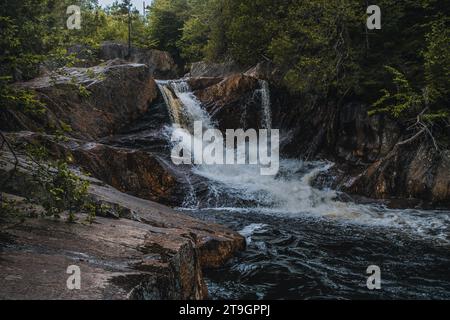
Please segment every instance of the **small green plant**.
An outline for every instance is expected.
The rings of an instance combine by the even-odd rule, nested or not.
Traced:
[[[369,115],[373,115],[382,113],[386,113],[397,119],[410,115],[415,112],[420,112],[425,102],[425,95],[417,92],[413,89],[403,73],[393,67],[385,66],[385,68],[390,75],[392,75],[392,80],[396,90],[393,92],[383,88],[381,98],[373,104],[373,108],[369,113]]]
[[[91,92],[86,88],[87,87],[81,84],[80,84],[77,86],[79,95],[84,98],[88,98],[91,94]]]
[[[92,70],[94,69],[87,69],[86,74],[90,79],[95,79],[96,77],[96,75],[94,71]]]
[[[401,121],[414,120],[419,116],[421,120],[432,123],[445,119],[449,116],[448,111],[442,108],[438,109],[433,105],[435,101],[435,90],[429,86],[424,87],[421,91],[414,89],[404,74],[392,67],[386,66],[386,70],[392,75],[395,87],[395,91],[385,89],[381,90],[383,94],[381,98],[372,105],[373,109],[369,111],[369,116],[385,113]]]
[[[17,207],[16,202],[13,200],[8,199],[4,198],[4,195],[0,195],[0,215],[1,217],[10,216],[19,216],[20,212]]]
[[[45,215],[59,219],[64,212],[68,213],[67,221],[73,224],[76,220],[75,213],[80,212],[88,213],[88,219],[91,223],[95,218],[95,205],[89,200],[88,191],[90,184],[88,181],[82,179],[70,169],[66,161],[62,160],[54,161],[50,160],[46,149],[40,146],[29,145],[27,148],[27,153],[34,166],[33,175],[34,180],[41,187],[38,193],[34,195],[33,200],[43,206],[45,211]]]
[[[36,98],[35,93],[29,90],[26,90],[14,87],[10,83],[12,77],[6,76],[0,78],[0,101],[2,101],[0,106],[0,110],[4,108],[11,109],[20,110],[28,114],[42,114],[46,112],[45,105]]]

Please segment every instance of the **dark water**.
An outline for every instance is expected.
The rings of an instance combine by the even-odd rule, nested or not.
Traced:
[[[237,231],[251,225],[257,229],[248,238],[248,249],[220,269],[206,272],[211,299],[450,299],[450,246],[446,242],[415,236],[397,229],[351,225],[323,219],[307,218],[285,218],[248,213],[208,210],[186,211],[186,213],[199,218],[223,224]],[[367,287],[367,267],[374,264],[381,268],[381,290],[370,291]]]
[[[343,194],[327,189],[319,190],[311,186],[312,179],[319,173],[326,174],[331,166],[328,162],[305,162],[293,159],[281,159],[279,174],[273,177],[261,176],[258,167],[244,166],[198,166],[181,169],[171,165],[167,158],[168,170],[184,177],[186,194],[183,201],[184,212],[194,217],[224,225],[247,236],[248,248],[222,268],[205,272],[212,299],[450,299],[450,211],[404,210],[393,210],[370,202],[364,205],[340,200]],[[206,123],[212,123],[209,115],[201,107],[185,81],[180,80],[173,83],[159,82],[162,94],[170,87],[179,102],[171,105],[169,97],[165,95],[165,102],[158,104],[128,132],[109,141],[116,145],[136,148],[168,158],[171,150],[170,135],[166,135],[166,128],[171,126],[170,114],[183,113],[187,121],[202,120]],[[381,290],[370,291],[367,287],[367,268],[373,264],[381,268]],[[267,119],[266,124],[270,122],[270,112],[265,112]],[[268,98],[264,109],[270,109],[270,102]],[[267,88],[262,87],[261,92],[268,96]]]

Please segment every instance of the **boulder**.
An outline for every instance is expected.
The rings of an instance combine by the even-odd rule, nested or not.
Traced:
[[[0,115],[0,123],[3,130],[10,131],[26,130],[33,131],[39,131],[43,129],[53,134],[56,130],[63,130],[64,124],[71,127],[71,135],[77,138],[93,140],[116,133],[141,116],[148,110],[150,104],[157,98],[158,94],[156,83],[150,75],[146,66],[142,64],[129,64],[119,60],[115,60],[93,68],[66,68],[61,73],[40,77],[28,82],[16,84],[20,88],[32,90],[38,99],[45,107],[45,113],[29,113],[18,111],[3,111]]]
[[[136,63],[147,65],[152,76],[158,79],[172,79],[177,78],[177,67],[173,59],[168,52],[151,49],[144,49],[132,47],[129,55],[128,50],[128,46],[123,44],[111,42],[105,42],[101,44],[99,51],[99,58],[105,60],[121,59]]]

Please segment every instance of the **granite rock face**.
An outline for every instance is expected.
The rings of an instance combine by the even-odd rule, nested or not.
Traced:
[[[41,77],[28,82],[18,84],[17,86],[24,89],[32,90],[43,105],[45,112],[34,114],[18,111],[2,112],[0,120],[3,130],[10,131],[22,130],[55,132],[55,130],[63,130],[63,124],[70,126],[72,136],[89,140],[94,140],[115,133],[144,114],[158,95],[156,84],[145,65],[125,63],[119,60],[114,60],[102,65],[91,68],[71,68],[63,69],[60,73]]]
[[[109,208],[104,216],[97,217],[93,224],[84,223],[85,215],[77,214],[78,222],[73,224],[46,218],[30,218],[20,222],[15,215],[2,215],[0,234],[0,272],[2,279],[0,298],[5,299],[201,299],[207,298],[207,289],[203,280],[202,269],[219,266],[232,257],[236,252],[245,248],[245,241],[243,237],[221,226],[196,220],[176,212],[162,205],[125,194],[93,178],[82,177],[91,181],[89,194],[95,202]],[[6,179],[13,168],[11,155],[2,151],[0,155],[0,179],[6,183],[1,188],[9,193],[2,193],[2,201],[13,201],[22,214],[35,215],[42,211],[41,207],[25,203],[23,196],[29,196],[35,187],[31,173],[31,164],[22,158],[13,179]],[[67,290],[67,280],[70,275],[66,273],[68,266],[77,265],[81,271],[81,290]]]
[[[224,78],[219,83],[215,80],[202,78],[198,79],[194,78],[189,80],[193,85],[194,92],[197,97],[203,104],[208,112],[212,117],[212,119],[218,123],[218,127],[223,131],[227,129],[249,129],[247,128],[257,129],[261,127],[262,120],[261,95],[258,90],[260,90],[260,84],[258,79],[240,74],[235,74]]]
[[[375,162],[371,165],[362,173],[354,178],[345,188],[346,191],[375,198],[386,199],[392,198],[419,199],[440,206],[450,206],[450,156],[449,152],[437,152],[430,144],[422,143],[418,145],[397,146],[386,156]]]

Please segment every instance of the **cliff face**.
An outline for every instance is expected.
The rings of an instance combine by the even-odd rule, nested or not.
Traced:
[[[398,146],[391,151],[388,155],[376,161],[360,174],[356,176],[342,188],[346,191],[367,196],[385,199],[393,198],[408,199],[418,199],[436,205],[446,207],[450,206],[450,155],[448,151],[438,152],[430,145],[424,142],[407,146]]]
[[[157,92],[156,85],[146,65],[138,64],[129,64],[118,60],[114,60],[100,66],[89,68],[67,68],[56,74],[40,77],[28,82],[17,84],[18,87],[33,91],[37,99],[44,105],[45,113],[32,114],[18,111],[4,113],[1,120],[3,129],[9,131],[21,130],[54,132],[62,129],[61,121],[72,128],[72,135],[78,138],[94,140],[114,133],[136,119],[147,111],[150,103],[157,98]]]
[[[124,192],[147,199],[170,205],[180,205],[184,196],[185,179],[170,167],[169,163],[156,152],[136,151],[133,146],[121,148],[114,145],[122,145],[121,138],[115,136],[146,115],[155,118],[150,121],[154,138],[146,137],[140,139],[156,146],[162,138],[161,129],[165,123],[159,118],[162,112],[151,108],[158,99],[158,90],[150,69],[160,67],[130,63],[120,60],[111,60],[99,66],[88,68],[75,68],[65,69],[58,73],[40,77],[28,82],[16,84],[21,88],[32,90],[45,109],[44,113],[33,114],[18,110],[0,112],[0,123],[3,131],[28,131],[17,137],[23,142],[46,146],[56,158],[66,158],[72,156],[74,163],[99,179]],[[64,126],[69,126],[69,130],[64,133],[72,139],[64,143],[56,138],[65,130]],[[139,137],[132,137],[133,144]]]

